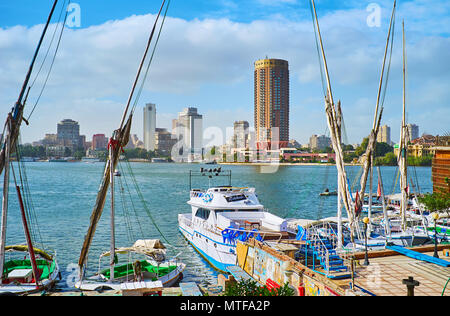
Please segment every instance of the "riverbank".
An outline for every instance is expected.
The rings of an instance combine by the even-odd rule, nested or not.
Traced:
[[[270,162],[253,162],[239,163],[223,162],[217,164],[221,165],[240,166],[272,166],[276,165],[281,166],[335,166],[335,164],[331,163],[282,163],[274,162],[268,163]],[[347,164],[344,165],[348,166],[361,166],[361,164],[356,164],[351,163]]]

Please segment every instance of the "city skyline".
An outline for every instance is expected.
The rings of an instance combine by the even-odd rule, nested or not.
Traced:
[[[252,14],[237,13],[250,5],[231,1],[227,11],[225,5],[195,1],[197,5],[186,11],[186,4],[175,4],[171,7],[150,74],[141,99],[142,107],[147,100],[160,105],[158,126],[170,127],[179,110],[189,104],[195,104],[205,117],[204,127],[232,128],[235,120],[245,120],[253,124],[253,62],[265,56],[289,60],[291,71],[291,124],[290,137],[305,145],[311,135],[324,133],[327,129],[324,111],[320,74],[308,4],[293,0],[273,2],[250,1],[258,10],[251,10]],[[126,4],[114,3],[104,7],[100,15],[93,11],[101,5],[78,0],[82,10],[81,28],[66,29],[48,85],[28,127],[23,128],[22,141],[28,144],[43,135],[54,117],[70,117],[87,127],[81,134],[92,135],[100,132],[109,135],[117,128],[122,107],[128,94],[142,48],[140,44],[146,32],[144,25],[151,25],[157,8],[134,1]],[[329,57],[330,73],[334,83],[335,97],[342,100],[346,131],[347,143],[358,143],[369,134],[368,125],[372,120],[391,1],[379,1],[382,11],[380,27],[369,27],[366,22],[368,1],[350,1],[340,5],[325,0],[320,6],[322,32]],[[441,62],[449,57],[450,47],[449,35],[435,26],[448,20],[449,15],[431,7],[433,18],[417,14],[425,7],[420,1],[407,1],[399,4],[397,19],[406,18],[409,78],[408,83],[408,121],[420,126],[421,132],[435,135],[449,132],[443,117],[450,116],[447,84],[450,72]],[[21,7],[14,4],[2,4],[0,23],[0,69],[3,73],[0,84],[0,102],[2,111],[6,113],[14,103],[32,52],[36,44],[42,21],[51,1],[25,1],[32,13],[21,15]],[[401,123],[401,37],[397,28],[391,72],[382,125],[390,125],[392,141],[397,142]],[[142,114],[137,112],[132,133],[142,135]],[[93,57],[107,53],[110,58],[92,63]],[[448,9],[449,3],[439,2],[435,7]],[[36,92],[30,95],[29,105],[36,99]],[[183,54],[179,54],[179,46],[184,48]]]

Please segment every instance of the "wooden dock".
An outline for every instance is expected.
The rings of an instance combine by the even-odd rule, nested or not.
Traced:
[[[314,271],[310,262],[300,262],[287,255],[274,247],[252,240],[245,243],[238,243],[238,257],[239,267],[264,286],[266,279],[277,280],[277,284],[282,285],[287,282],[298,291],[298,295],[313,296],[404,296],[408,295],[407,284],[419,282],[414,289],[414,296],[450,296],[450,267],[445,263],[450,261],[449,253],[450,245],[438,245],[438,253],[441,260],[433,260],[434,246],[427,246],[408,248],[413,251],[395,248],[377,251],[368,252],[369,266],[364,265],[364,253],[358,253],[348,254],[342,258],[350,268],[353,261],[353,268],[346,271],[347,276],[340,279],[331,277],[317,265]]]
[[[395,255],[369,259],[369,266],[357,265],[356,270],[355,285],[377,296],[407,296],[407,287],[402,281],[412,277],[421,284],[416,287],[414,292],[416,296],[442,296],[444,288],[450,276],[450,268],[400,255]],[[450,257],[444,257],[443,252],[439,252],[440,258],[450,262]],[[450,287],[444,292],[444,296],[450,296]],[[426,252],[427,255],[433,256],[433,252]],[[363,260],[358,262],[362,264]]]

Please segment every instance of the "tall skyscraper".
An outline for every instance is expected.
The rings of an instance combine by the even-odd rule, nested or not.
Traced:
[[[249,141],[249,123],[246,121],[236,121],[234,124],[233,146],[235,148],[247,148]]]
[[[389,126],[385,125],[381,127],[377,137],[377,142],[382,142],[391,145],[391,129]]]
[[[289,66],[288,61],[277,59],[263,59],[255,62],[254,81],[254,104],[254,115],[256,135],[258,147],[268,148],[272,145],[279,146],[278,148],[287,147],[289,140],[289,115],[290,93]]]
[[[325,149],[328,147],[331,147],[331,138],[324,135],[319,135],[321,136],[316,135],[312,135],[310,138],[310,142],[309,145],[310,149],[316,149],[320,150]]]
[[[95,150],[107,149],[108,143],[108,138],[103,134],[94,134],[92,140],[92,149]]]
[[[178,141],[178,148],[181,147],[179,153],[179,158],[183,160],[192,161],[201,159],[203,147],[203,116],[199,114],[197,108],[190,107],[185,109],[179,113],[178,120],[173,120],[173,128],[175,128],[174,134],[175,134]]]
[[[144,108],[144,120],[143,118],[144,126],[144,148],[148,151],[154,151],[155,149],[155,141],[156,119],[156,105],[154,104],[148,103]]]
[[[66,119],[57,124],[57,139],[62,145],[71,147],[75,150],[80,147],[80,128],[79,123],[70,119]]]
[[[412,141],[418,138],[419,138],[419,126],[418,126],[414,124],[408,124],[407,127],[407,129],[409,141]]]

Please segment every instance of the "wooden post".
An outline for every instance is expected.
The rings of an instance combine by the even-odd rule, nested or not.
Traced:
[[[416,281],[413,277],[410,276],[408,279],[404,279],[403,278],[402,283],[407,286],[407,296],[414,296],[414,291],[415,287],[420,285],[420,282]]]

